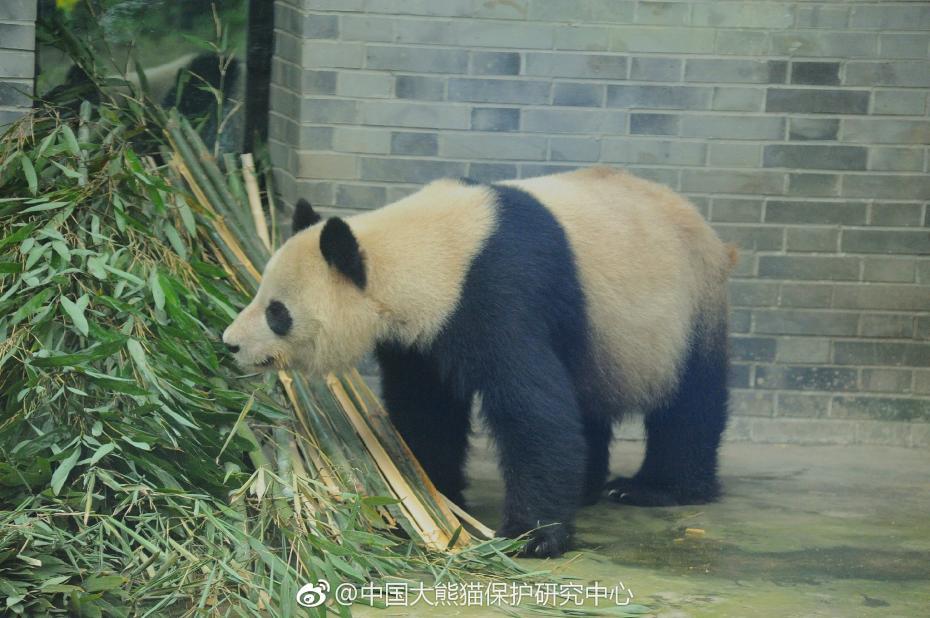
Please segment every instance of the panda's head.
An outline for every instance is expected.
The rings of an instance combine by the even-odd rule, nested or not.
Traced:
[[[293,225],[294,234],[269,260],[256,296],[223,333],[223,340],[244,370],[268,370],[291,368],[317,375],[351,366],[373,345],[378,324],[378,310],[366,294],[367,272],[364,255],[349,225],[341,218],[330,218],[320,225],[321,217],[302,199],[295,210]]]

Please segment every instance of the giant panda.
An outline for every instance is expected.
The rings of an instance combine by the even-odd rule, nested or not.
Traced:
[[[372,349],[381,366],[383,397],[390,416],[440,491],[460,503],[465,483],[463,471],[473,398],[479,394],[481,414],[497,447],[506,490],[500,536],[515,537],[531,531],[524,552],[535,557],[559,556],[569,544],[575,510],[598,499],[604,490],[617,503],[644,506],[696,504],[718,497],[717,452],[727,415],[727,276],[735,258],[690,202],[667,188],[622,171],[600,167],[528,179],[482,184],[465,179],[441,179],[386,207],[350,217],[322,220],[305,201],[295,210],[294,234],[269,260],[257,295],[225,331],[222,339],[245,370],[291,367],[315,375],[350,367]],[[628,410],[645,411],[646,455],[637,474],[605,483],[613,424]]]

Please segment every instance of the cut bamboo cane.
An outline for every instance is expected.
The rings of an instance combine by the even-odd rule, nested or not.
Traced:
[[[254,162],[251,154],[246,153],[241,155],[242,167],[242,172],[248,199],[250,205],[253,218],[258,236],[270,253],[273,246],[271,242],[261,206],[261,199],[258,185],[256,180]]]

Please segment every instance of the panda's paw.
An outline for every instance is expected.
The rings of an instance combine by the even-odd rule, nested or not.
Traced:
[[[639,482],[635,478],[625,477],[617,477],[606,484],[607,495],[609,499],[620,504],[648,507],[659,507],[676,506],[680,504],[678,498],[671,492]]]
[[[540,527],[529,532],[527,541],[520,553],[520,557],[533,558],[555,558],[561,556],[569,547],[572,535],[570,527],[564,524],[556,523]],[[509,538],[517,538],[527,533],[526,526],[512,525],[506,525],[497,531],[497,536]]]

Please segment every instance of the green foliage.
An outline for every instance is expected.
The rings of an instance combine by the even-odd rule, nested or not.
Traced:
[[[522,571],[502,553],[516,546],[501,540],[475,545],[455,555],[435,554],[387,529],[382,512],[390,502],[349,492],[335,497],[321,484],[273,463],[283,442],[311,448],[293,429],[293,416],[273,384],[243,380],[220,345],[219,334],[248,296],[223,266],[209,213],[198,210],[171,169],[139,155],[125,136],[141,134],[135,114],[84,104],[78,117],[66,121],[47,111],[17,124],[0,142],[0,254],[0,601],[10,613],[36,615],[51,613],[96,616],[199,613],[293,615],[294,594],[301,584],[322,577],[333,583],[415,572],[440,578],[492,574],[519,575]]]

